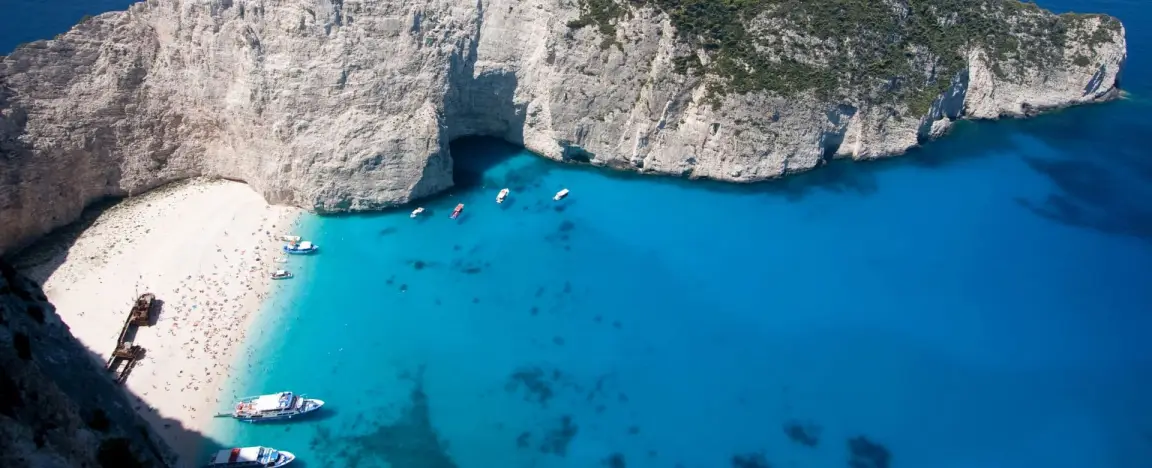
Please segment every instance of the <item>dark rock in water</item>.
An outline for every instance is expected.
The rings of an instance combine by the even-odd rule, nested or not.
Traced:
[[[472,275],[481,273],[482,272],[482,268],[478,267],[469,267],[461,270],[463,273]]]
[[[481,300],[477,297],[475,297],[472,299],[472,303],[474,304],[478,304],[480,301]]]
[[[539,286],[536,291],[535,293],[535,297],[539,298],[543,295],[545,291],[545,287],[543,286]]]
[[[558,228],[558,232],[568,232],[573,230],[575,226],[573,222],[566,220],[562,221]]]
[[[559,381],[563,375],[561,371],[557,369],[553,369],[551,373],[551,377],[553,381]]]
[[[553,388],[546,380],[544,370],[538,367],[531,367],[527,368],[521,368],[513,372],[509,377],[504,389],[509,392],[517,392],[522,386],[526,392],[525,401],[535,401],[545,408],[555,394]]]
[[[601,404],[602,405],[597,405],[595,409],[596,413],[600,414],[605,412],[606,408],[606,406]]]
[[[563,293],[567,294],[572,292],[572,286],[569,281],[565,281],[563,289]]]
[[[461,250],[461,246],[457,244],[453,246],[453,251],[459,251]]]
[[[535,306],[533,307],[532,307],[530,311],[531,315],[535,316],[538,315],[539,311],[539,308]]]
[[[640,430],[639,426],[633,425],[628,428],[628,434],[631,435],[635,435],[639,434]]]
[[[400,289],[401,292],[405,292],[408,290],[408,286],[405,284],[401,284]]]
[[[602,316],[598,315],[594,317],[594,322],[599,323],[603,322],[602,321]]]
[[[648,450],[647,455],[652,458],[658,457],[658,452],[655,450]]]
[[[552,341],[555,345],[562,346],[565,344],[565,339],[559,336],[555,336]]]
[[[784,424],[783,429],[786,435],[795,443],[809,447],[816,447],[819,443],[819,438],[822,430],[820,426],[809,423],[802,423],[798,421],[789,421]]]
[[[435,299],[434,303],[436,306],[440,306],[442,303],[440,299],[438,298],[436,299]]]
[[[413,262],[413,267],[417,270],[421,270],[426,266],[425,262],[417,260],[417,261]]]
[[[852,468],[889,468],[891,461],[891,455],[888,449],[882,445],[871,441],[864,436],[858,436],[848,440],[848,447],[850,456],[848,465]]]
[[[568,446],[578,433],[578,426],[574,424],[570,415],[564,415],[561,419],[559,426],[548,430],[544,435],[544,439],[539,448],[539,452],[547,454],[554,454],[562,457],[566,456]]]
[[[621,403],[626,403],[629,401],[629,397],[625,394],[623,393],[619,393],[618,396],[618,401]]]
[[[622,325],[620,321],[614,321],[612,325],[613,327],[618,329],[622,328]]]
[[[394,284],[394,278],[396,277],[392,276],[394,277],[390,277],[386,280],[386,284],[388,285],[390,285]]]
[[[626,468],[625,457],[620,453],[613,453],[608,457],[601,461],[601,464],[609,468]]]
[[[750,453],[752,454],[734,455],[731,460],[731,468],[771,468],[764,454],[760,453]]]
[[[518,436],[516,440],[516,444],[518,448],[528,448],[530,445],[530,439],[531,435],[529,431],[525,431]]]
[[[413,380],[413,386],[407,406],[394,421],[385,423],[359,417],[347,427],[335,430],[331,427],[317,426],[311,447],[324,449],[315,451],[319,459],[315,460],[315,466],[326,467],[345,466],[349,467],[374,465],[383,462],[390,467],[453,468],[458,467],[448,454],[448,448],[432,425],[428,397],[423,388],[423,368],[413,376],[405,372],[402,378]],[[381,411],[385,415],[391,411]]]

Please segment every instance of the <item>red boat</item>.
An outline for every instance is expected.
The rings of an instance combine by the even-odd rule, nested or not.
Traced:
[[[460,214],[463,210],[464,206],[465,205],[461,203],[456,206],[452,214],[451,215],[451,219],[455,220]]]

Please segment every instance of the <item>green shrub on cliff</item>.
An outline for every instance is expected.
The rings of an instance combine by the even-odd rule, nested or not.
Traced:
[[[615,24],[627,10],[626,5],[654,7],[668,14],[682,41],[711,57],[707,68],[694,58],[677,57],[673,62],[678,73],[706,72],[721,80],[708,89],[712,95],[766,91],[786,96],[809,90],[826,99],[845,99],[906,104],[913,115],[922,115],[966,63],[965,51],[980,45],[991,57],[994,72],[1008,79],[1017,69],[1054,66],[1061,63],[1068,31],[1088,18],[1103,18],[1105,26],[1083,40],[1091,47],[1110,41],[1120,22],[1110,17],[1074,14],[1054,15],[1031,3],[1009,0],[908,0],[904,2],[873,0],[629,0],[630,4],[609,0],[582,0],[582,16],[568,26],[575,27],[597,24],[606,41],[615,41]]]

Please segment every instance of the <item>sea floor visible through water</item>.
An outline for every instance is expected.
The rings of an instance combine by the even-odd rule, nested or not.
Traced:
[[[1143,1],[1041,1],[1046,8],[1114,13],[1126,23],[1131,55],[1124,77],[1128,100],[1066,110],[1032,120],[960,124],[954,133],[906,156],[873,163],[837,163],[781,182],[745,186],[645,177],[553,163],[494,140],[470,139],[453,143],[461,187],[430,201],[424,217],[410,220],[407,209],[374,215],[309,218],[302,233],[322,246],[319,255],[290,260],[297,278],[277,284],[228,396],[290,389],[328,401],[316,416],[285,424],[249,425],[219,418],[209,436],[223,446],[261,444],[295,452],[296,467],[489,468],[613,467],[1142,468],[1152,460],[1152,212],[1152,162],[1144,139],[1152,130],[1152,67],[1142,52],[1152,45],[1149,15]],[[17,25],[0,36],[10,43],[53,35],[82,12],[98,13],[127,2],[51,4],[24,1],[1,22]],[[447,216],[456,203],[466,203],[465,215],[453,222]],[[558,204],[550,196],[565,186],[572,193]],[[496,192],[510,187],[509,202],[496,205]]]
[[[1073,109],[1033,120],[961,125],[949,138],[902,158],[874,163],[839,163],[770,185],[740,186],[629,175],[554,163],[492,139],[463,139],[453,144],[459,188],[426,203],[424,216],[411,220],[409,208],[376,215],[312,218],[305,233],[322,247],[318,256],[291,259],[298,278],[266,306],[265,340],[248,377],[236,383],[244,394],[290,389],[324,399],[330,404],[317,418],[285,425],[241,426],[224,419],[214,437],[238,444],[266,444],[295,452],[308,466],[475,467],[839,467],[1137,467],[1152,459],[1151,341],[1152,269],[1152,161],[1128,132],[1148,127],[1147,106],[1130,101]],[[456,203],[467,205],[462,217],[448,219]],[[562,187],[572,191],[561,203],[550,199]],[[510,187],[508,202],[496,204],[496,193]],[[1104,147],[1095,138],[1116,138]]]

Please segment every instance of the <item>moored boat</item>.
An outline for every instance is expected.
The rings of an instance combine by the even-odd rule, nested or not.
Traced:
[[[450,217],[450,218],[454,220],[458,218],[458,217],[462,212],[464,208],[464,204],[462,203],[456,206],[453,212]]]
[[[560,191],[556,193],[553,199],[556,201],[558,201],[564,198],[569,194],[569,189],[565,188]]]
[[[253,447],[233,448],[229,450],[222,450],[212,455],[206,467],[210,468],[255,467],[272,468],[283,467],[293,461],[296,457],[291,452],[281,451],[269,447],[255,446]]]
[[[318,250],[318,246],[308,241],[304,241],[299,243],[291,243],[283,247],[283,252],[290,254],[309,254]]]
[[[281,237],[280,235],[280,240],[287,242],[295,243],[301,241],[301,237],[296,235],[282,235]]]
[[[415,218],[420,214],[424,212],[426,210],[422,207],[419,207],[412,211],[410,218]]]
[[[323,400],[306,398],[291,392],[280,392],[271,394],[243,398],[238,402],[232,415],[237,420],[254,423],[289,419],[312,412],[321,408],[324,404]]]
[[[497,203],[503,203],[503,202],[509,194],[510,192],[509,188],[504,188],[499,192],[497,197],[496,199]]]
[[[281,269],[276,271],[271,274],[271,279],[277,280],[284,279],[291,279],[294,275],[286,270]]]

